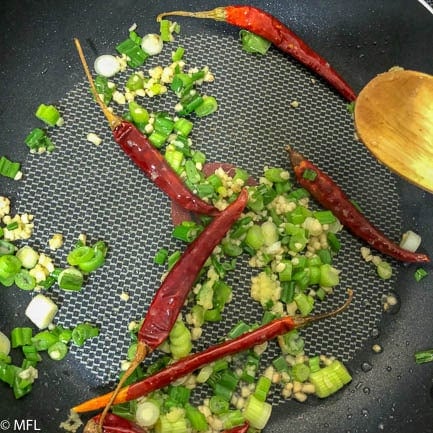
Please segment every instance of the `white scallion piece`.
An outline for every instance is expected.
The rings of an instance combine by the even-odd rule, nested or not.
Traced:
[[[163,47],[163,42],[161,38],[158,34],[147,34],[142,38],[141,47],[147,54],[151,56],[159,54],[162,51]]]
[[[44,329],[48,327],[51,323],[58,310],[57,305],[49,298],[41,294],[37,294],[31,301],[28,305],[26,309],[25,314],[39,329]]]
[[[158,406],[151,401],[147,401],[145,400],[138,403],[135,416],[138,424],[142,427],[150,427],[154,425],[157,421],[160,415],[160,411]]]
[[[4,333],[0,331],[0,354],[6,355],[7,356],[10,352],[11,344],[9,339]]]
[[[421,237],[417,234],[414,232],[410,230],[409,230],[403,234],[401,239],[400,246],[401,248],[411,252],[415,252],[419,247],[421,243]]]
[[[39,253],[38,253],[31,247],[27,245],[25,245],[19,249],[16,253],[16,257],[20,260],[23,267],[27,269],[31,269],[35,267],[38,262],[39,258]]]
[[[106,55],[102,55],[96,58],[94,64],[94,68],[97,74],[108,78],[113,76],[120,71],[120,65],[116,58],[112,55]]]

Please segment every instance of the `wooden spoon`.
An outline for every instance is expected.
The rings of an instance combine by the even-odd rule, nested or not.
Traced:
[[[375,77],[363,88],[356,99],[354,115],[357,134],[362,141],[378,160],[405,179],[428,191],[433,193],[433,76],[420,72],[408,70],[392,70]]]

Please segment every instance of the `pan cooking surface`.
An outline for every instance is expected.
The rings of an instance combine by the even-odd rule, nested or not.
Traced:
[[[87,82],[83,80],[58,103],[65,121],[64,126],[52,130],[51,136],[58,149],[50,155],[29,156],[24,165],[26,175],[21,187],[18,212],[32,212],[35,216],[34,239],[41,241],[40,250],[47,250],[47,241],[56,232],[64,233],[65,246],[55,254],[48,252],[58,266],[66,264],[66,256],[81,233],[85,233],[90,241],[106,240],[110,248],[109,258],[103,268],[92,274],[81,292],[70,293],[53,288],[52,297],[61,307],[55,322],[69,327],[86,320],[101,326],[101,335],[81,348],[72,348],[71,354],[100,386],[114,383],[129,343],[128,323],[143,316],[165,270],[153,263],[153,256],[160,247],[168,246],[171,252],[185,246],[171,239],[170,202],[122,152],[112,138],[108,125],[90,95]],[[213,115],[196,121],[192,136],[194,146],[205,153],[210,161],[230,162],[249,171],[252,176],[259,177],[264,166],[290,167],[284,147],[291,144],[329,173],[361,207],[372,221],[394,239],[398,239],[401,233],[400,204],[394,176],[374,159],[354,135],[353,121],[344,101],[326,85],[294,61],[271,48],[265,57],[243,53],[238,42],[232,36],[199,34],[177,37],[176,43],[185,47],[187,67],[209,66],[215,77],[215,83],[204,84],[203,91],[218,98],[220,109]],[[342,303],[348,287],[354,288],[355,297],[349,310],[334,319],[314,325],[303,331],[307,354],[325,353],[349,362],[361,349],[383,316],[382,298],[395,288],[395,277],[386,282],[377,278],[373,265],[363,262],[360,253],[361,243],[345,232],[342,239],[343,247],[335,263],[342,271],[340,287],[324,303],[318,304],[316,311],[324,311]],[[206,325],[204,343],[198,342],[197,349],[216,341],[240,318],[252,322],[261,316],[261,306],[248,298],[251,275],[258,272],[241,263],[227,280],[233,287],[233,302],[226,308],[224,325]],[[139,100],[151,110],[166,110],[173,114],[174,96],[165,95],[159,98]],[[169,64],[171,49],[166,48],[161,56],[146,62],[145,71],[152,66]],[[96,132],[104,141],[99,147],[85,141],[88,132]],[[127,75],[122,74],[116,80],[121,90]],[[270,345],[267,360],[275,358],[275,347]],[[120,114],[127,108],[114,105],[115,111]],[[127,302],[121,299],[122,292],[129,295]],[[275,404],[281,400],[277,394],[273,396]],[[296,109],[291,104],[294,100],[300,104]],[[93,59],[85,45],[89,62]]]

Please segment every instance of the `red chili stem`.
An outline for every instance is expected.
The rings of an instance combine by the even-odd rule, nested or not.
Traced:
[[[147,395],[156,390],[167,386],[172,382],[216,360],[244,351],[297,328],[303,327],[313,322],[327,318],[338,314],[347,308],[352,300],[353,294],[351,290],[348,290],[349,295],[345,303],[333,311],[308,317],[287,317],[276,319],[234,339],[228,340],[210,347],[203,351],[186,357],[175,362],[164,369],[134,384],[128,385],[120,390],[113,402],[115,404],[120,404]],[[99,409],[105,406],[112,397],[113,392],[97,397],[81,404],[72,409],[77,412],[85,412]]]
[[[131,123],[112,113],[100,97],[97,91],[80,43],[77,38],[74,41],[87,78],[89,82],[92,93],[108,121],[113,133],[113,137],[122,149],[130,158],[147,176],[162,191],[172,200],[187,210],[201,214],[214,216],[219,213],[218,209],[203,200],[186,187],[183,181],[171,167],[162,155],[138,129]]]
[[[132,422],[131,422],[126,419],[111,413],[108,413],[105,417],[102,428],[102,433],[146,433],[149,431],[145,429]],[[88,421],[82,433],[98,433],[98,427],[101,419],[101,415],[97,415]]]
[[[406,262],[422,263],[429,262],[430,258],[426,254],[411,252],[403,249],[391,240],[372,224],[353,204],[344,192],[328,175],[323,172],[315,165],[294,149],[288,148],[289,156],[297,179],[300,185],[310,192],[314,199],[325,208],[332,211],[342,224],[356,236],[364,241],[378,251],[395,259]],[[303,176],[306,170],[311,170],[315,173],[315,177],[312,181]]]
[[[284,24],[272,15],[256,7],[239,5],[229,5],[231,6],[221,7],[208,11],[193,12],[177,11],[163,13],[158,16],[157,21],[161,20],[164,16],[175,15],[187,16],[199,18],[208,18],[220,21],[223,21],[254,33],[266,39],[283,52],[290,55],[328,82],[332,86],[345,98],[349,101],[353,101],[357,98],[354,91],[329,63],[309,46],[303,40]]]

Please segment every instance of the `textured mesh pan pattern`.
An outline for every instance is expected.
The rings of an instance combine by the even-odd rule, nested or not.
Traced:
[[[51,155],[30,156],[24,165],[25,177],[22,186],[19,212],[30,211],[35,215],[35,239],[40,240],[42,250],[47,248],[47,241],[56,231],[64,234],[66,245],[53,256],[57,265],[64,265],[66,253],[71,249],[80,233],[86,233],[91,242],[101,238],[109,242],[110,252],[106,265],[91,276],[82,292],[73,293],[52,289],[52,295],[61,307],[56,320],[67,327],[86,320],[98,324],[101,330],[100,337],[87,343],[84,348],[71,349],[81,365],[103,385],[114,381],[129,342],[127,323],[143,316],[160,281],[163,270],[152,262],[158,248],[166,246],[172,251],[183,246],[171,239],[170,205],[167,198],[139,171],[114,142],[106,122],[90,96],[87,83],[83,80],[58,103],[66,124],[49,132],[58,149]],[[273,49],[265,56],[248,55],[240,49],[238,41],[223,35],[178,37],[178,43],[185,47],[188,67],[209,65],[216,82],[206,84],[202,91],[217,96],[220,109],[215,115],[196,120],[192,137],[196,148],[204,151],[210,161],[230,162],[246,169],[254,176],[259,176],[264,166],[290,167],[284,147],[290,143],[335,178],[379,227],[396,239],[401,224],[399,217],[399,201],[393,176],[372,157],[354,137],[353,123],[344,101],[327,86],[296,62]],[[382,296],[392,290],[395,280],[381,281],[375,276],[373,266],[362,261],[359,250],[361,243],[345,232],[342,250],[336,262],[342,271],[340,287],[318,309],[323,311],[344,302],[348,286],[355,290],[355,298],[350,309],[336,318],[303,330],[309,354],[323,353],[335,355],[346,361],[353,357],[380,319],[382,312]],[[226,310],[225,323],[205,328],[206,343],[198,343],[197,349],[218,339],[240,318],[252,322],[261,316],[260,307],[246,296],[253,270],[242,264],[228,277],[234,293],[233,301]],[[173,115],[174,97],[162,97],[142,102],[152,110],[169,110]],[[98,147],[86,141],[87,132],[97,132],[104,142]],[[154,59],[145,66],[145,70],[156,64],[169,64],[169,49],[166,57]],[[267,359],[277,356],[271,344]],[[120,300],[123,292],[129,293],[129,301]],[[115,106],[119,115],[126,107]],[[117,79],[120,84],[126,79],[124,74]],[[297,109],[290,104],[298,101]]]

